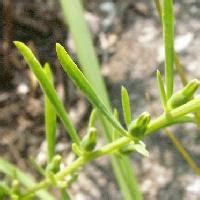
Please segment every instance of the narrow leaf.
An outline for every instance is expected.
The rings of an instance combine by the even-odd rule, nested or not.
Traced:
[[[73,141],[79,144],[80,140],[79,136],[78,136],[76,131],[74,127],[70,121],[68,115],[65,110],[65,109],[52,84],[49,80],[44,71],[41,65],[32,52],[24,43],[16,41],[15,44],[18,49],[24,57],[29,66],[35,75],[41,86],[44,92],[47,96],[51,103],[54,107],[55,110],[63,123],[65,128],[68,132],[70,136]]]
[[[90,115],[89,122],[89,129],[91,127],[95,127],[95,123],[97,119],[97,115],[98,113],[97,109],[93,109]]]
[[[123,113],[125,123],[127,128],[128,128],[129,124],[130,125],[132,117],[131,114],[130,99],[127,91],[125,87],[122,86],[121,91],[121,98]]]
[[[146,157],[149,157],[149,153],[147,149],[146,150],[146,145],[141,141],[137,144],[135,144],[135,151],[136,151]]]
[[[94,107],[98,108],[111,124],[123,134],[126,135],[126,131],[116,120],[110,112],[106,107],[100,98],[96,93],[92,87],[89,82],[83,74],[72,60],[65,50],[64,47],[57,43],[56,45],[56,49],[58,57],[59,60],[64,70],[75,84],[86,96],[91,103],[92,103]]]
[[[167,109],[167,99],[165,90],[163,81],[159,70],[157,70],[157,82],[159,89],[160,97],[162,105],[166,113]]]
[[[171,96],[173,92],[173,85],[174,79],[173,74],[174,56],[174,25],[173,6],[173,0],[164,0],[163,5],[162,20],[163,18],[163,30],[165,49],[165,78],[166,86],[167,98],[168,100]]]
[[[112,141],[114,141],[120,137],[120,133],[119,132],[115,127],[113,127],[112,134]],[[119,114],[117,110],[118,109],[114,109],[114,116],[117,121],[119,121]]]
[[[48,161],[49,163],[52,159],[55,153],[56,134],[56,113],[54,108],[48,98],[46,94],[45,96],[45,125],[46,133],[47,147],[48,157]],[[53,76],[50,67],[48,63],[46,63],[44,67],[44,70],[47,77],[52,84],[53,86]]]
[[[154,1],[156,8],[157,11],[160,19],[162,23],[162,9],[161,5],[160,0],[154,0]]]
[[[135,151],[146,157],[150,156],[149,155],[149,152],[147,151],[146,146],[141,140],[139,143],[135,143],[133,142],[129,144],[123,148],[122,147],[121,152],[126,154],[128,153],[135,152]]]

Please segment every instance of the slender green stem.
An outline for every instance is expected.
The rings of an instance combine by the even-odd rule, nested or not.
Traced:
[[[57,173],[55,177],[56,177],[57,180],[61,180],[66,176],[74,172],[78,169],[83,166],[90,161],[102,156],[115,153],[117,151],[132,141],[131,137],[127,137],[123,136],[113,142],[103,146],[100,150],[95,150],[97,151],[92,152],[85,157],[80,157],[67,167],[61,171]],[[174,124],[174,120],[178,120],[176,119],[181,117],[186,115],[186,114],[200,110],[200,99],[195,99],[171,111],[168,114],[164,114],[159,117],[151,122],[145,135],[146,136],[147,136],[154,133],[160,129],[169,125]],[[45,180],[39,183],[28,190],[22,197],[22,199],[23,199],[33,193],[41,189],[49,187],[51,183],[47,180],[45,178]]]
[[[171,96],[173,92],[173,85],[174,79],[173,74],[174,56],[174,26],[173,7],[173,0],[164,0],[163,5],[162,20],[163,18],[163,30],[165,49],[165,78],[166,86],[167,98],[168,100]]]
[[[178,73],[180,78],[183,85],[186,85],[188,81],[186,75],[184,67],[180,61],[179,57],[174,49],[174,56],[176,69]],[[163,23],[162,16],[162,9],[161,5],[160,0],[154,0],[154,1],[156,8],[157,11],[160,19],[161,23]]]
[[[200,99],[193,99],[187,103],[173,110],[166,114],[164,114],[159,117],[155,120],[150,123],[146,133],[146,135],[149,135],[153,133],[157,130],[161,128],[163,128],[170,125],[175,123],[174,120],[176,120],[182,116],[183,116],[189,113],[200,111]]]
[[[82,0],[60,0],[60,2],[64,16],[65,21],[69,27],[71,33],[76,47],[77,56],[78,56],[81,66],[82,69],[85,75],[89,81],[90,82],[101,97],[107,108],[110,108],[110,104],[108,96],[103,78],[102,78],[98,60],[92,40],[92,37],[86,21],[84,17],[84,9],[82,4]]]

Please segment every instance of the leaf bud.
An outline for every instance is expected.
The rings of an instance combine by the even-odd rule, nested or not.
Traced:
[[[149,156],[149,152],[147,151],[146,146],[141,140],[140,142],[136,143],[133,142],[127,145],[123,148],[121,149],[121,153],[128,154],[135,151],[139,153],[144,156],[148,157]]]
[[[62,157],[60,155],[56,155],[52,158],[51,162],[47,165],[46,171],[50,171],[54,173],[56,173],[60,170],[60,166]]]
[[[130,135],[138,139],[142,139],[144,136],[144,132],[145,134],[148,125],[151,119],[150,114],[147,112],[145,112],[141,114],[136,120],[132,121],[128,128],[128,133],[129,131]]]
[[[199,84],[199,81],[197,79],[193,79],[195,80],[190,81],[184,88],[172,95],[170,99],[169,99],[167,104],[168,104],[169,109],[172,109],[180,106],[186,103],[191,99],[198,88]]]
[[[90,127],[88,132],[83,138],[80,145],[83,150],[87,151],[91,151],[95,148],[97,141],[97,136],[96,129],[94,127]]]
[[[72,150],[76,155],[80,157],[81,156],[83,152],[82,151],[77,143],[72,143]]]

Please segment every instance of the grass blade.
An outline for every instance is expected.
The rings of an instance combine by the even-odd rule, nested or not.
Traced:
[[[130,125],[132,118],[131,114],[130,99],[127,91],[125,87],[122,86],[121,91],[121,98],[123,113],[125,123],[127,128],[128,128],[129,124]]]
[[[0,158],[0,171],[8,176],[9,176],[13,178],[17,178],[17,179],[24,187],[29,188],[35,185],[36,183],[32,177],[31,176],[26,174],[16,167],[7,161],[2,158]],[[36,194],[40,199],[47,200],[54,200],[53,196],[52,196],[47,192],[43,190],[42,191],[38,191]]]
[[[80,143],[80,139],[74,127],[70,121],[68,116],[62,103],[56,92],[56,91],[43,70],[41,65],[32,52],[24,43],[16,41],[15,44],[18,49],[24,57],[29,66],[35,75],[41,86],[44,92],[48,97],[48,98],[51,102],[51,103],[54,107],[55,110],[63,123],[64,126],[67,131],[68,131],[69,135],[73,141],[74,142],[79,144]]]
[[[173,87],[174,79],[173,74],[174,56],[174,25],[173,6],[173,0],[164,0],[163,5],[162,20],[163,18],[163,30],[165,49],[165,78],[166,88],[167,98],[168,100],[171,96],[173,92]]]
[[[103,101],[108,109],[110,105],[108,97],[106,90],[105,84],[100,72],[98,60],[95,51],[94,47],[92,43],[91,35],[86,23],[84,16],[82,2],[81,0],[60,0],[60,2],[63,12],[65,21],[69,25],[70,31],[74,40],[73,40],[75,44],[78,57],[82,67],[82,69],[85,75],[91,84],[92,83],[96,83],[93,85],[96,91],[98,91],[99,96],[101,96]]]
[[[90,115],[89,119],[89,123],[88,128],[93,127],[95,127],[95,123],[97,119],[98,114],[98,110],[97,109],[93,109]]]
[[[54,108],[48,98],[46,94],[45,96],[45,123],[46,135],[47,147],[48,157],[48,161],[49,163],[52,159],[55,153],[56,134],[56,113]],[[53,86],[53,76],[50,67],[48,63],[46,63],[44,67],[45,74],[52,84]]]
[[[72,60],[65,50],[64,47],[57,43],[56,46],[57,55],[60,62],[64,70],[79,89],[83,92],[94,107],[98,108],[111,124],[123,134],[126,135],[126,131],[118,122],[113,116],[96,93],[89,82],[83,74]]]

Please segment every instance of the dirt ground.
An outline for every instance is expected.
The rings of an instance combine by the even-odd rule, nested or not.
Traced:
[[[57,89],[67,108],[73,122],[81,133],[83,134],[91,107],[81,94],[73,89],[74,87],[61,70],[55,55],[55,43],[59,42],[69,49],[77,62],[73,42],[63,20],[61,10],[57,1],[33,0],[8,0],[5,8],[0,0],[0,64],[1,68],[0,77],[0,155],[16,164],[23,170],[32,173],[36,173],[28,158],[33,156],[42,166],[46,161],[44,136],[44,110],[42,93],[37,83],[12,43],[13,40],[19,40],[28,43],[42,63],[50,62],[54,71]],[[101,64],[101,68],[113,105],[121,111],[120,94],[121,85],[126,86],[130,94],[132,106],[133,116],[137,116],[146,109],[154,116],[161,113],[161,107],[159,101],[159,96],[155,77],[157,68],[163,73],[163,56],[162,33],[159,21],[152,1],[142,0],[123,0],[103,1],[84,0],[85,10],[85,17],[90,27],[98,56]],[[139,184],[145,200],[196,200],[200,199],[200,179],[191,169],[165,134],[160,132],[144,140],[150,153],[150,158],[144,158],[137,154],[131,156],[135,174],[138,178]],[[176,35],[175,46],[187,73],[188,79],[199,78],[200,74],[199,66],[200,60],[199,54],[200,50],[200,4],[199,0],[175,0],[176,27],[175,31]],[[101,158],[86,167],[80,175],[78,181],[69,189],[73,200],[112,200],[123,199],[116,184],[108,158]],[[180,140],[197,164],[200,165],[200,147],[200,134],[196,127],[188,124],[174,127],[171,129]],[[56,151],[63,154],[65,165],[75,159],[70,150],[70,143],[60,123],[57,129],[57,141]],[[175,76],[176,90],[181,86],[179,77]]]

